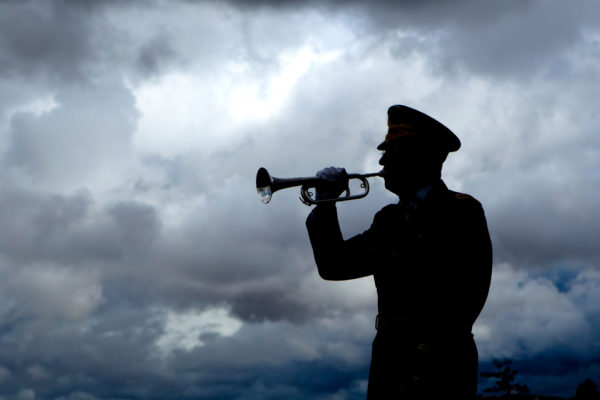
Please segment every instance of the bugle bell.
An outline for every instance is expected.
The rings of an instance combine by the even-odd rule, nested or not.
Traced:
[[[351,195],[348,187],[346,188],[343,196],[327,199],[321,199],[317,200],[313,198],[313,194],[310,188],[315,188],[319,183],[324,183],[323,179],[316,176],[312,177],[288,178],[278,178],[272,177],[266,169],[261,167],[257,172],[256,181],[256,186],[259,198],[265,204],[269,203],[274,193],[279,190],[297,186],[301,186],[301,201],[308,205],[314,205],[318,204],[359,199],[365,197],[369,192],[369,184],[367,178],[378,176],[382,176],[382,172],[363,174],[348,174],[348,180],[357,179],[361,181],[360,187],[364,190],[361,194]]]

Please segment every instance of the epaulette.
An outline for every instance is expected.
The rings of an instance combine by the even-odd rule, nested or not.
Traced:
[[[451,191],[453,197],[458,200],[474,200],[474,198],[470,195],[463,193]]]
[[[457,201],[456,205],[460,204],[467,205],[476,205],[474,204],[481,206],[481,204],[477,199],[472,196],[468,194],[458,192],[450,191],[449,191],[452,199],[456,201]]]

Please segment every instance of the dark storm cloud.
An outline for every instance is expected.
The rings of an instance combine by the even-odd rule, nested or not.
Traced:
[[[283,215],[270,215],[257,207],[262,206],[251,192],[252,202],[234,203],[219,197],[229,195],[231,188],[241,186],[240,182],[236,181],[231,186],[216,190],[217,199],[213,200],[189,219],[187,224],[179,230],[167,232],[152,263],[155,269],[153,276],[166,274],[159,283],[153,285],[162,292],[155,295],[165,296],[164,300],[179,309],[201,304],[231,304],[231,313],[246,321],[305,321],[325,311],[308,300],[300,284],[313,274],[309,261],[300,251],[306,247],[305,232],[301,229],[276,230],[268,229],[269,225],[277,226]],[[238,209],[227,209],[237,205]],[[240,218],[230,218],[235,214]]]
[[[232,313],[245,321],[260,322],[267,320],[305,320],[310,317],[312,319],[315,315],[298,297],[299,293],[295,293],[279,284],[276,288],[263,287],[237,295],[232,301]]]
[[[48,243],[54,241],[61,241],[59,236],[81,223],[88,212],[91,204],[90,194],[82,191],[71,196],[53,195],[48,196],[33,193],[2,188],[0,195],[0,216],[6,229],[0,230],[2,252],[4,256],[19,262],[40,260],[45,258],[44,253],[56,251],[56,243]],[[70,249],[58,259],[70,258]]]
[[[167,360],[154,357],[153,340],[160,330],[160,324],[147,322],[149,316],[141,310],[131,309],[122,304],[119,310],[113,310],[107,315],[99,313],[97,322],[85,331],[74,328],[47,332],[32,339],[25,350],[8,346],[23,331],[18,330],[10,335],[4,335],[1,358],[9,361],[4,363],[4,368],[11,373],[11,379],[3,383],[1,392],[4,396],[14,394],[25,389],[34,390],[38,398],[74,397],[86,395],[101,399],[120,398],[210,398],[281,399],[327,398],[328,393],[353,390],[358,397],[363,390],[358,383],[366,374],[364,363],[346,362],[322,348],[322,357],[316,357],[313,348],[308,356],[305,349],[289,346],[285,336],[292,331],[284,326],[274,327],[254,326],[236,337],[227,338],[216,336],[207,339],[207,345],[188,352],[177,352]],[[356,348],[366,348],[365,343],[355,343]],[[363,350],[359,357],[367,357]],[[303,329],[304,334],[310,334],[309,330]]]
[[[586,90],[577,89],[588,85],[597,86],[594,82],[598,74],[597,70],[583,75],[575,75],[563,82],[548,78],[541,90],[530,84],[521,86],[503,100],[497,100],[493,103],[485,100],[478,104],[478,110],[488,110],[480,117],[482,124],[477,128],[467,128],[480,131],[472,134],[479,152],[473,155],[487,172],[483,175],[473,167],[471,158],[469,168],[458,168],[460,174],[479,193],[487,208],[488,220],[495,243],[495,258],[497,262],[509,262],[517,267],[556,268],[598,268],[600,255],[594,239],[600,234],[600,221],[593,216],[600,214],[598,193],[595,189],[598,178],[594,171],[598,160],[597,149],[600,143],[596,134],[598,117],[596,112],[582,112],[593,96]],[[496,119],[497,113],[506,116],[497,135],[490,134],[493,128],[485,121]],[[562,93],[558,97],[551,93]]]
[[[484,3],[470,0],[449,2],[435,1],[371,1],[367,4],[353,0],[345,0],[320,2],[299,0],[289,2],[232,0],[228,2],[250,11],[258,7],[280,9],[307,9],[319,8],[335,15],[346,10],[366,22],[367,30],[381,33],[381,40],[388,40],[394,44],[390,50],[400,61],[416,50],[436,53],[430,67],[438,74],[472,73],[495,76],[505,80],[512,77],[527,78],[542,73],[553,74],[572,69],[566,50],[583,42],[587,31],[596,29],[594,16],[598,11],[598,5],[589,1],[580,3],[578,7],[564,8],[560,4],[533,0]]]
[[[140,382],[148,379],[163,383],[165,371],[156,368],[154,342],[160,333],[162,324],[147,302],[143,309],[130,307],[130,303],[139,303],[135,284],[131,284],[131,277],[141,272],[160,229],[154,209],[147,205],[129,201],[97,206],[89,192],[79,192],[69,196],[4,188],[0,192],[0,207],[3,224],[0,269],[2,280],[0,319],[0,365],[5,372],[1,392],[5,398],[18,397],[23,390],[29,390],[39,398],[52,398],[62,395],[72,399],[82,398],[146,397],[148,388],[143,388]],[[115,390],[110,388],[126,376],[137,384]],[[25,337],[31,337],[26,347],[16,345]],[[111,365],[115,359],[121,367]]]
[[[37,334],[25,349],[9,345],[19,341],[19,335],[31,335],[35,330],[26,324],[17,325],[3,335],[1,350],[4,367],[11,371],[12,378],[2,384],[2,395],[16,393],[20,390],[33,387],[40,398],[48,398],[69,394],[76,391],[92,391],[99,398],[143,396],[144,388],[140,383],[137,393],[134,385],[125,389],[117,389],[117,394],[110,387],[110,382],[114,383],[126,376],[134,382],[142,376],[156,380],[161,380],[154,370],[155,360],[151,359],[149,349],[152,345],[155,333],[159,327],[145,322],[142,314],[123,307],[117,310],[111,310],[110,314],[98,313],[99,318],[87,330],[76,324],[58,330],[51,326],[46,327],[43,334]],[[33,367],[45,373],[35,376],[28,372]],[[99,380],[106,381],[107,385],[105,390],[95,382]],[[110,365],[113,359],[122,361],[114,365]]]
[[[152,75],[159,73],[162,69],[164,63],[175,55],[175,52],[171,46],[169,37],[165,32],[154,37],[147,43],[140,48],[136,64],[140,71],[145,74]]]
[[[90,15],[82,11],[79,6],[62,1],[40,2],[28,2],[8,1],[0,3],[0,44],[2,51],[0,58],[0,70],[3,74],[14,75],[29,75],[42,73],[68,80],[80,80],[85,78],[84,66],[93,58],[94,50],[90,37],[91,32]]]
[[[117,13],[130,11],[139,7],[135,2],[51,0],[46,2],[3,1],[0,6],[0,72],[7,77],[20,77],[39,78],[53,80],[57,79],[64,83],[86,82],[93,81],[95,77],[106,74],[105,66],[110,65],[114,68],[137,70],[143,74],[154,74],[176,55],[169,42],[168,35],[165,30],[158,29],[143,43],[132,48],[128,48],[131,38],[123,35],[124,29],[117,25],[108,27],[107,22],[107,12]],[[156,3],[143,4],[148,9],[154,7]]]
[[[99,212],[92,212],[89,194],[82,192],[69,197],[57,195],[38,195],[30,193],[13,193],[2,191],[2,213],[5,229],[1,232],[5,235],[2,245],[2,253],[13,262],[20,264],[39,262],[47,262],[70,265],[78,265],[104,261],[113,263],[129,260],[136,255],[142,259],[157,237],[160,227],[153,206],[131,202],[122,202],[109,206],[107,211]]]
[[[511,204],[506,204],[501,211],[495,213],[491,222],[495,228],[498,259],[508,261],[523,266],[547,267],[552,264],[556,267],[571,267],[591,266],[598,267],[600,259],[596,238],[600,235],[600,223],[594,220],[590,221],[589,216],[598,212],[597,207],[587,207],[579,202],[561,198],[564,194],[554,192],[553,188],[541,187],[539,192],[526,199],[511,198],[507,199]],[[528,183],[524,183],[520,190],[527,190]],[[511,207],[512,204],[519,206],[515,208]],[[570,203],[565,207],[564,201]]]
[[[148,254],[159,235],[160,229],[154,209],[147,205],[128,201],[120,202],[104,207],[96,207],[89,192],[79,192],[69,196],[4,188],[0,189],[0,216],[3,221],[0,270],[2,277],[2,291],[6,308],[2,317],[2,324],[16,330],[20,326],[53,326],[52,321],[84,321],[107,299],[104,294],[112,296],[111,285],[104,286],[106,282],[112,282],[120,277],[140,273],[140,267],[147,263]]]
[[[513,2],[506,12],[498,14],[492,13],[481,19],[477,16],[463,26],[452,29],[450,34],[441,41],[440,46],[443,50],[441,69],[446,67],[471,70],[476,73],[496,76],[503,80],[511,76],[529,78],[541,73],[550,75],[572,71],[573,67],[570,63],[568,49],[584,43],[586,29],[594,29],[594,23],[590,16],[597,12],[596,5],[592,3],[584,3],[581,7],[564,9],[555,3],[527,2],[518,5]]]
[[[85,181],[96,174],[111,168],[112,163],[117,162],[121,163],[129,156],[130,137],[133,133],[137,116],[132,95],[120,82],[101,82],[61,91],[56,94],[55,101],[59,104],[50,111],[38,115],[28,112],[19,112],[13,115],[10,122],[10,143],[4,158],[5,166],[22,170],[35,179],[49,184],[66,182],[65,178],[70,176],[72,184],[85,185]]]

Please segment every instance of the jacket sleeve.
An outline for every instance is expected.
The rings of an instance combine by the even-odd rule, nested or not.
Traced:
[[[344,241],[340,228],[335,206],[328,205],[326,206],[317,206],[309,215],[306,222],[308,233],[319,275],[325,280],[348,280],[367,276],[372,274],[372,256],[371,234],[369,230]]]
[[[473,199],[467,202],[458,215],[462,216],[461,221],[457,221],[461,228],[455,230],[453,245],[450,251],[450,259],[454,260],[452,271],[454,283],[454,293],[447,305],[454,304],[455,311],[465,316],[466,322],[471,324],[476,320],[486,301],[490,285],[492,269],[492,247],[484,211],[480,203]]]

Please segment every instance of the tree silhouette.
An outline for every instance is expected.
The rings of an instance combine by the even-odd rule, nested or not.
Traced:
[[[495,386],[484,389],[484,392],[489,393],[502,393],[508,397],[514,395],[525,393],[529,393],[528,385],[522,385],[518,383],[514,383],[515,375],[519,372],[516,370],[512,370],[510,366],[513,360],[506,359],[502,360],[494,359],[493,362],[497,371],[493,372],[482,372],[480,375],[486,378],[495,378]]]
[[[596,386],[592,380],[588,378],[583,383],[579,384],[576,390],[576,395],[574,399],[581,400],[600,400],[600,394],[598,391]]]

